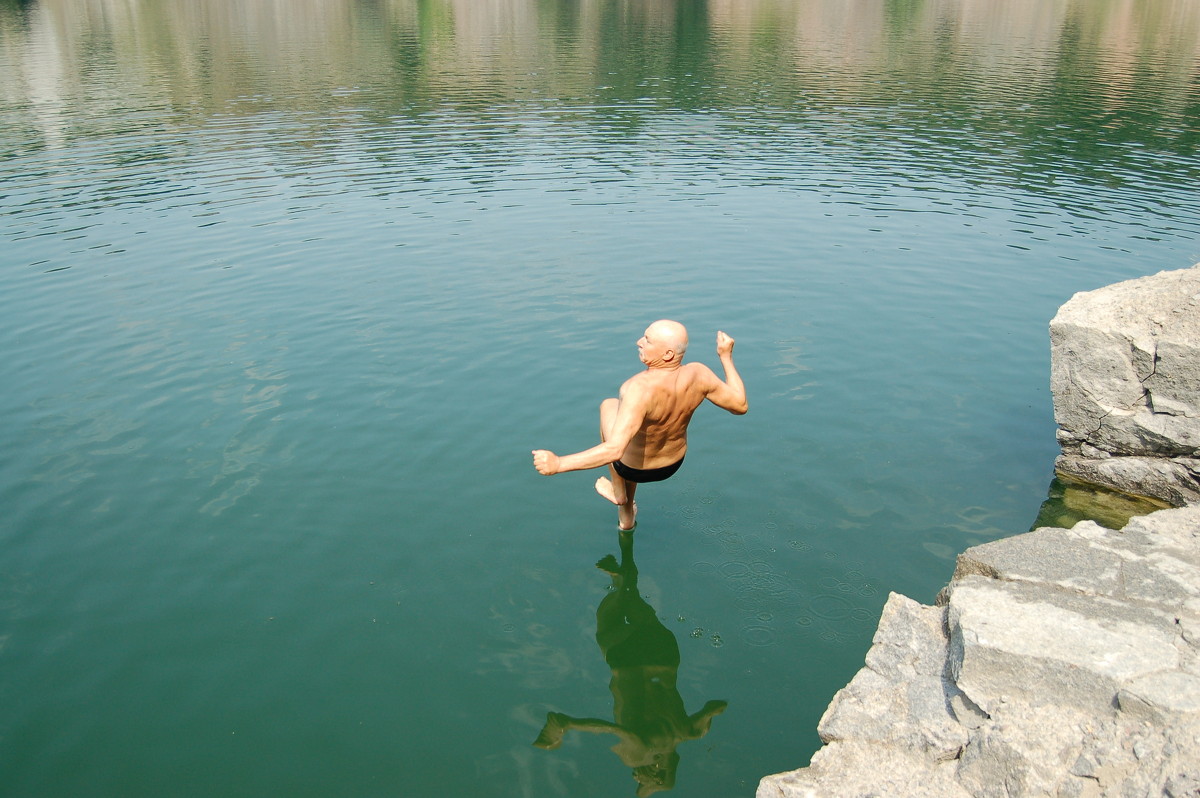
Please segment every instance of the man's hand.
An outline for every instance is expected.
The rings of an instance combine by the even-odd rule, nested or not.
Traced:
[[[545,450],[533,450],[533,465],[538,472],[543,475],[553,475],[559,472],[559,457],[551,451]]]
[[[748,412],[748,404],[744,385],[733,362],[732,353],[735,342],[733,338],[722,331],[717,332],[717,350],[725,375],[725,380],[721,381],[713,375],[713,383],[706,393],[706,398],[721,408],[738,415]]]
[[[718,331],[717,336],[717,352],[719,356],[731,355],[734,347],[735,340],[723,331]]]

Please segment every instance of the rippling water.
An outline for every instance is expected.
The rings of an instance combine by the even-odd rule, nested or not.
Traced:
[[[859,666],[889,591],[931,602],[963,547],[1029,529],[1051,492],[1054,431],[1048,389],[1047,321],[1073,292],[1200,261],[1200,8],[1190,2],[775,1],[727,2],[317,1],[186,2],[0,1],[0,386],[0,707],[0,763],[7,795],[632,795],[637,759],[677,752],[676,795],[751,795],[761,775],[806,764],[822,709]],[[594,442],[596,405],[637,368],[634,340],[655,317],[677,317],[692,329],[692,357],[715,365],[714,331],[730,331],[753,408],[745,418],[700,411],[685,470],[644,492],[635,547],[619,548],[613,511],[593,495],[588,473],[539,478],[528,464],[531,447],[573,451]],[[622,757],[609,750],[618,738],[571,729],[553,751],[533,746],[549,713],[625,724],[643,739]]]

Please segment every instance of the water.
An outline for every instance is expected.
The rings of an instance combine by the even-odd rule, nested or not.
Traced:
[[[179,4],[9,0],[0,5],[0,435],[0,763],[6,796],[633,795],[632,765],[610,750],[617,737],[571,729],[554,751],[533,746],[550,712],[612,723],[617,712],[674,717],[676,730],[628,757],[678,754],[674,795],[750,795],[762,775],[807,764],[821,711],[859,667],[889,591],[931,602],[963,547],[1028,530],[1055,487],[1046,323],[1073,292],[1200,261],[1199,8],[1191,2],[707,2],[210,2]],[[594,443],[597,403],[638,367],[634,341],[659,316],[681,319],[692,331],[691,357],[715,366],[714,331],[730,331],[752,404],[746,417],[699,411],[686,467],[672,480],[640,491],[636,590],[621,593],[596,562],[621,553],[613,511],[591,493],[592,473],[541,478],[530,468],[530,448],[576,451]],[[603,650],[615,594],[637,611],[643,666],[613,674]],[[678,720],[726,701],[705,732]]]

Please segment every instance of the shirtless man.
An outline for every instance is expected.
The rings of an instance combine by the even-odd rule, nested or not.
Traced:
[[[609,466],[611,479],[600,477],[594,486],[600,495],[618,507],[619,529],[629,531],[635,526],[637,509],[633,500],[637,484],[664,480],[676,473],[687,450],[686,430],[695,410],[705,399],[738,416],[748,411],[745,388],[731,358],[735,340],[723,332],[717,332],[717,350],[725,375],[724,382],[703,363],[682,363],[688,343],[687,331],[681,323],[662,319],[651,324],[637,343],[640,359],[647,368],[622,384],[618,398],[606,398],[600,406],[601,444],[577,453],[561,456],[546,450],[533,450],[533,463],[538,472],[544,475]]]

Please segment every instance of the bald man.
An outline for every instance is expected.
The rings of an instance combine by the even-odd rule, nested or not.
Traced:
[[[618,527],[626,531],[635,528],[637,509],[633,498],[638,484],[665,480],[674,474],[682,464],[687,448],[687,427],[696,408],[706,400],[738,416],[748,411],[745,388],[731,358],[735,340],[723,332],[717,332],[717,352],[726,377],[723,381],[708,367],[699,363],[682,363],[689,342],[686,328],[676,321],[660,320],[650,325],[637,343],[640,359],[647,369],[628,379],[620,388],[619,398],[605,398],[600,407],[601,444],[577,453],[561,456],[547,450],[533,450],[533,465],[543,475],[609,466],[610,478],[598,478],[595,491],[618,507]]]

